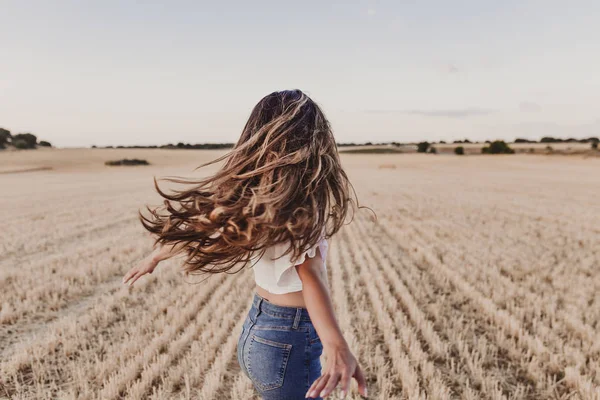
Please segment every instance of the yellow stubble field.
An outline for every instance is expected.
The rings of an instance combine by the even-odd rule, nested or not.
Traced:
[[[378,219],[364,209],[332,239],[328,261],[331,290],[342,329],[368,374],[370,399],[600,399],[600,159],[539,155],[469,156],[410,154],[346,154],[341,157],[363,205],[373,208]],[[0,153],[0,386],[0,399],[253,399],[248,379],[240,373],[235,354],[237,337],[253,291],[252,271],[206,278],[181,276],[177,260],[170,260],[129,288],[120,283],[124,273],[151,250],[151,242],[137,221],[137,209],[160,200],[153,190],[152,176],[200,176],[214,169],[192,172],[196,166],[223,153],[217,151],[117,149],[48,149]],[[106,167],[103,161],[121,158],[146,158],[152,166]]]

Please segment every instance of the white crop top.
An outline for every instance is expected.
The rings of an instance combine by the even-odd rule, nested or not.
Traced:
[[[300,256],[296,263],[292,263],[290,259],[292,254],[290,253],[280,258],[274,259],[280,256],[288,249],[289,245],[284,244],[280,244],[267,248],[264,254],[253,266],[256,284],[271,293],[276,294],[283,294],[302,290],[302,282],[300,279],[295,266],[301,264],[305,261],[305,257],[315,258],[317,247],[323,260],[323,265],[326,272],[326,260],[328,244],[325,238],[322,238],[317,244]]]

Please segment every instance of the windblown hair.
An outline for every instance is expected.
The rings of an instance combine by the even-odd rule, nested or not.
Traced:
[[[182,269],[188,274],[237,272],[254,259],[262,257],[267,247],[281,243],[290,244],[286,252],[295,261],[323,237],[328,238],[337,232],[345,222],[349,209],[359,205],[355,192],[341,165],[331,127],[318,105],[299,89],[272,93],[263,98],[253,109],[239,140],[232,150],[223,156],[201,165],[197,168],[224,161],[223,166],[213,175],[200,180],[191,180],[184,178],[162,178],[167,181],[192,185],[187,190],[174,190],[170,193],[162,192],[154,178],[155,188],[164,199],[164,204],[155,208],[146,207],[151,213],[150,217],[139,214],[143,226],[156,237],[155,243],[178,245],[188,254]]]

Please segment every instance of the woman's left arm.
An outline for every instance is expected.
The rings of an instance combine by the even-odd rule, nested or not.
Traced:
[[[336,319],[327,285],[327,279],[323,266],[323,261],[319,252],[315,257],[306,259],[304,263],[295,267],[303,284],[303,297],[312,322],[322,342],[326,358],[326,366],[322,375],[312,384],[307,393],[306,398],[325,397],[332,393],[339,383],[341,385],[341,397],[345,397],[350,387],[351,378],[357,379],[359,394],[367,396],[366,380],[362,371],[344,338]]]

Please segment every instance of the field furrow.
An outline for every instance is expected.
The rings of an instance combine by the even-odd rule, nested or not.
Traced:
[[[580,400],[600,400],[600,211],[599,160],[518,155],[504,157],[385,154],[374,156],[344,154],[341,158],[362,204],[373,209],[377,218],[368,210],[361,210],[329,240],[328,281],[339,326],[365,372],[371,399],[386,400]],[[138,221],[137,210],[161,201],[152,187],[152,176],[194,176],[193,168],[214,152],[165,152],[150,152],[158,163],[148,168],[103,169],[96,152],[93,169],[78,171],[50,170],[0,175],[0,187],[10,188],[0,199],[0,399],[67,399],[71,400],[142,399],[258,400],[258,395],[236,361],[237,338],[254,292],[253,271],[245,270],[236,275],[184,276],[179,270],[184,257],[164,261],[153,274],[144,276],[131,287],[123,285],[120,278],[152,251],[152,240]],[[348,399],[360,400],[354,381]]]

